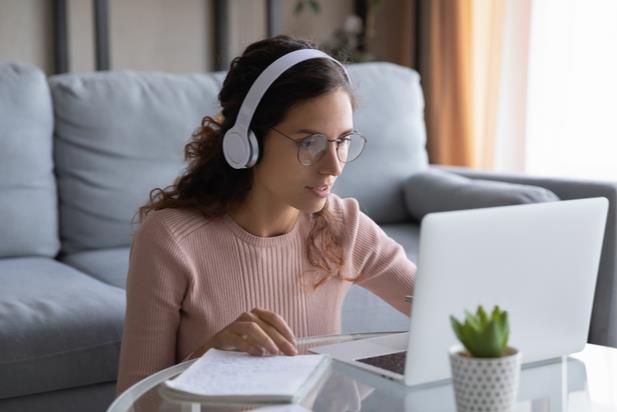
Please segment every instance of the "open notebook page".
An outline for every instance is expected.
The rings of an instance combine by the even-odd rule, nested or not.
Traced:
[[[181,391],[204,396],[222,397],[231,396],[272,396],[294,398],[314,372],[328,358],[324,355],[271,356],[263,357],[256,357],[243,353],[211,349],[176,378],[165,383],[168,387]]]

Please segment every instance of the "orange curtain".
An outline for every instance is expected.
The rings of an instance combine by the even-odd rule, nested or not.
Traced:
[[[426,101],[427,147],[431,163],[472,167],[476,166],[475,155],[473,103],[474,104],[473,88],[472,21],[473,16],[472,0],[433,0],[423,2],[420,8],[423,28],[421,34],[425,39],[417,39],[425,43],[420,45],[421,50],[420,64]]]
[[[497,146],[496,142],[502,77],[502,65],[507,4],[520,4],[521,0],[385,0],[376,16],[376,34],[370,45],[371,49],[379,59],[410,66],[420,73],[426,102],[427,148],[431,163],[453,165],[489,169],[493,169]]]

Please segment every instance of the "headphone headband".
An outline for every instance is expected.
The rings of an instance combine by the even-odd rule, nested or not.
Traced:
[[[291,67],[303,61],[316,58],[327,58],[337,63],[343,70],[350,84],[350,79],[346,69],[340,62],[322,51],[315,49],[301,49],[289,53],[279,58],[272,63],[259,75],[249,90],[242,104],[234,126],[239,133],[247,133],[250,123],[259,103],[269,88],[276,79]]]
[[[274,81],[287,70],[293,66],[306,60],[317,58],[325,58],[335,62],[342,68],[349,83],[351,84],[351,79],[345,67],[340,62],[324,52],[316,49],[301,49],[286,54],[274,61],[259,75],[250,88],[242,103],[234,125],[226,132],[223,143],[224,154],[229,165],[237,169],[252,167],[258,159],[258,146],[254,134],[249,130],[249,126],[258,105],[265,94]]]

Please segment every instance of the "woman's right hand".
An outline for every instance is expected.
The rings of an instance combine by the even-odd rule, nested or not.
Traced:
[[[236,320],[214,335],[194,356],[199,356],[211,348],[226,350],[236,350],[259,356],[283,354],[293,356],[298,353],[294,334],[281,316],[274,312],[254,307],[250,312],[243,312]]]

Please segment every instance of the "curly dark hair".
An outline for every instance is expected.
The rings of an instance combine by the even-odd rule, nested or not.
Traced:
[[[211,219],[223,216],[234,206],[243,203],[252,186],[253,178],[252,169],[234,169],[227,164],[222,151],[222,137],[234,124],[243,100],[252,84],[263,70],[279,57],[296,50],[317,48],[312,42],[281,35],[252,43],[241,55],[233,59],[218,96],[222,111],[213,117],[205,116],[183,152],[188,165],[185,172],[169,187],[153,189],[149,194],[149,201],[137,210],[138,219],[141,223],[149,212],[166,208],[192,209]],[[263,97],[250,123],[250,127],[255,133],[258,143],[263,148],[263,138],[269,130],[283,120],[289,109],[295,104],[341,89],[349,95],[353,107],[357,106],[356,100],[343,70],[334,62],[327,59],[315,58],[298,63],[283,73],[269,88]],[[308,259],[318,275],[313,287],[317,287],[331,278],[338,278],[351,281],[356,278],[342,275],[344,260],[342,222],[326,205],[322,210],[313,214],[313,225],[309,234],[306,251]]]

